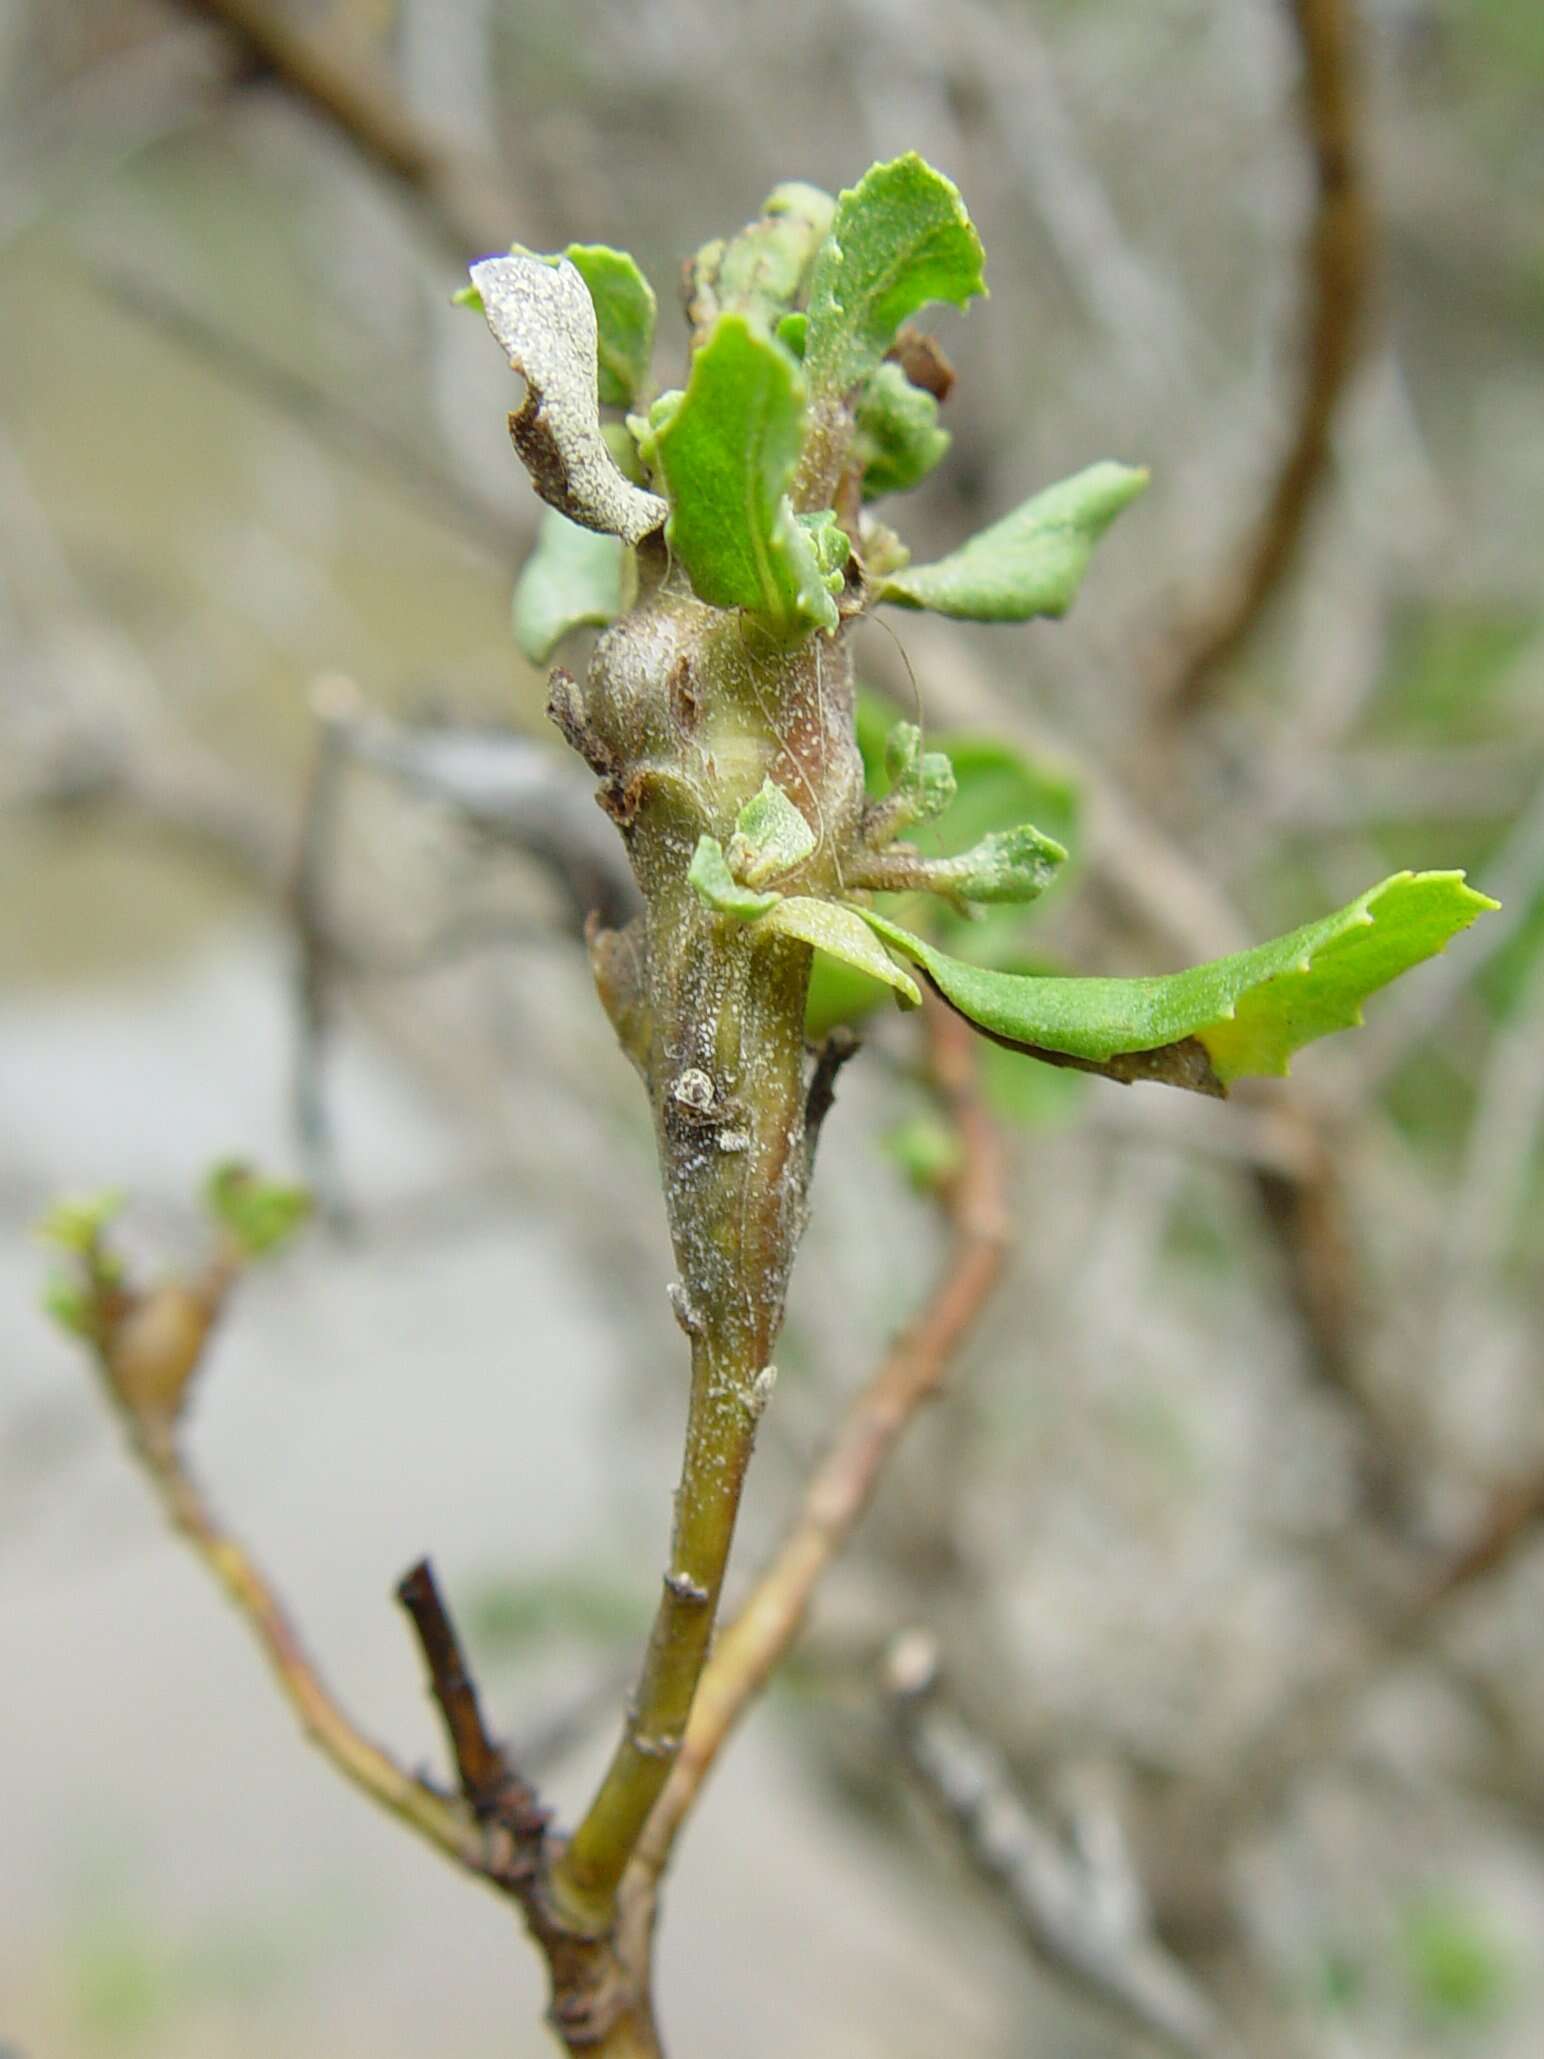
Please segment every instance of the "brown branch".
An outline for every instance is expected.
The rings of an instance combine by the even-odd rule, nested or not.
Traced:
[[[567,2051],[587,2059],[661,2059],[645,1977],[635,1978],[610,1939],[576,1936],[557,1916],[547,1900],[548,1819],[532,1789],[517,1775],[486,1730],[456,1634],[426,1561],[415,1566],[398,1586],[398,1597],[414,1623],[452,1747],[465,1803],[411,1774],[357,1728],[326,1686],[273,1586],[246,1548],[225,1529],[187,1467],[178,1446],[176,1420],[199,1347],[170,1396],[131,1378],[125,1323],[144,1302],[110,1285],[106,1274],[98,1276],[99,1356],[106,1384],[125,1422],[132,1447],[173,1525],[192,1546],[248,1623],[305,1732],[346,1779],[468,1872],[514,1900],[548,1966],[551,1988],[550,2023]],[[150,1373],[152,1347],[165,1362],[172,1340],[163,1329],[143,1342],[141,1373]]]
[[[455,1801],[411,1774],[358,1729],[325,1684],[274,1587],[248,1550],[224,1527],[186,1465],[169,1428],[145,1423],[126,1412],[131,1444],[172,1524],[193,1548],[245,1620],[307,1736],[345,1778],[457,1864],[478,1875],[487,1872],[481,1832]]]
[[[1334,420],[1357,359],[1371,293],[1373,222],[1364,169],[1353,0],[1291,0],[1290,13],[1303,64],[1303,124],[1315,171],[1315,206],[1302,257],[1301,296],[1307,337],[1295,423],[1263,514],[1236,563],[1225,571],[1213,597],[1179,626],[1155,687],[1156,710],[1165,721],[1187,721],[1216,696],[1224,670],[1249,638],[1297,555],[1315,499],[1328,469]]]
[[[961,1345],[1001,1277],[1007,1240],[1004,1155],[996,1130],[974,1091],[975,1042],[971,1032],[949,1010],[927,1001],[934,1076],[960,1130],[964,1163],[945,1197],[955,1232],[948,1262],[930,1298],[856,1397],[832,1447],[809,1483],[799,1516],[735,1620],[723,1635],[699,1684],[680,1755],[638,1847],[624,1891],[625,1921],[648,1934],[658,1885],[679,1832],[728,1736],[788,1650],[801,1627],[818,1584],[859,1523],[899,1440],[922,1406],[940,1391]]]
[[[440,1709],[465,1799],[479,1817],[498,1815],[503,1820],[512,1807],[520,1808],[523,1819],[535,1828],[535,1792],[513,1772],[500,1747],[487,1735],[474,1683],[467,1669],[458,1635],[446,1609],[428,1560],[419,1560],[400,1581],[395,1594],[411,1620],[429,1671],[431,1690]]]
[[[388,73],[360,51],[334,51],[322,38],[290,25],[262,0],[189,0],[189,4],[221,25],[296,98],[343,136],[362,158],[407,190],[439,241],[461,262],[508,244],[508,231],[502,206],[487,175],[469,165],[421,125],[403,101]]]
[[[425,1659],[431,1690],[440,1710],[465,1800],[490,1834],[490,1873],[518,1903],[530,1935],[547,1962],[551,1983],[550,2023],[567,2049],[594,2059],[660,2059],[645,1980],[635,1980],[608,1936],[577,1936],[556,1914],[548,1894],[549,1814],[487,1730],[458,1636],[427,1560],[420,1560],[401,1580],[395,1592],[411,1621]]]

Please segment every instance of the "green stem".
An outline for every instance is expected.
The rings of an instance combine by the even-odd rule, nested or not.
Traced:
[[[616,1752],[589,1809],[553,1873],[551,1895],[562,1916],[588,1930],[605,1929],[611,1922],[617,1886],[650,1812],[675,1762],[710,1640],[755,1430],[755,1403],[747,1397],[746,1368],[724,1367],[710,1351],[695,1351],[685,1454],[676,1501],[677,1512],[670,1561],[642,1672]]]
[[[692,1343],[692,1381],[669,1563],[644,1665],[617,1750],[586,1815],[551,1871],[548,1894],[561,1920],[592,1935],[611,1927],[621,1877],[677,1757],[711,1637],[756,1426],[771,1384],[770,1351],[781,1323],[784,1290],[804,1212],[804,1008],[809,955],[800,947],[708,914],[674,895],[649,926],[650,983],[656,1000],[656,1030],[649,1069],[673,1239],[681,1272],[675,1305]]]

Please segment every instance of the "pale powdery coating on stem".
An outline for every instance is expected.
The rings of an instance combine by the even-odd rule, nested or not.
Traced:
[[[597,379],[598,335],[594,305],[581,273],[565,258],[554,261],[518,254],[474,263],[469,272],[493,334],[530,389],[524,406],[510,417],[511,435],[541,497],[577,524],[635,545],[664,523],[669,510],[665,501],[628,481],[613,459],[601,435]]]

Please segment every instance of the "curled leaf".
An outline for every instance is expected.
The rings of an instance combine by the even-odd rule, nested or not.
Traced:
[[[903,1005],[920,1006],[920,989],[876,939],[857,910],[840,903],[799,896],[783,899],[757,923],[756,936],[778,934],[802,941],[847,966],[893,988]]]
[[[1462,872],[1404,873],[1386,880],[1340,910],[1264,945],[1177,974],[1135,979],[1037,977],[984,969],[953,958],[869,909],[863,916],[881,938],[922,966],[945,999],[993,1038],[1036,1056],[1101,1070],[1119,1078],[1152,1078],[1216,1095],[1242,1075],[1283,1076],[1296,1049],[1324,1035],[1359,1024],[1363,999],[1438,950],[1496,902],[1466,886]]]
[[[633,545],[662,525],[669,510],[663,501],[631,483],[618,468],[603,439],[599,420],[597,316],[586,280],[571,262],[520,255],[485,260],[470,267],[491,330],[529,389],[524,405],[510,417],[511,436],[541,498],[582,527],[614,535]]]
[[[926,566],[912,565],[887,575],[879,584],[879,598],[899,605],[977,621],[1013,622],[1065,614],[1075,597],[1096,543],[1120,512],[1143,491],[1149,475],[1143,470],[1105,461],[1039,493],[947,557]]]

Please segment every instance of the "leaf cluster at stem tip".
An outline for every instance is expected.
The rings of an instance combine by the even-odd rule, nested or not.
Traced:
[[[751,619],[775,645],[791,646],[881,602],[992,624],[1063,615],[1076,596],[1098,540],[1147,485],[1145,470],[1104,460],[1038,492],[936,562],[913,565],[903,542],[864,511],[869,500],[918,485],[949,447],[938,410],[953,378],[936,344],[909,325],[930,302],[962,309],[986,291],[980,242],[953,182],[912,153],[872,169],[835,199],[803,184],[778,186],[755,223],[700,250],[687,271],[692,350],[685,387],[654,395],[650,379],[656,298],[632,258],[602,246],[576,245],[550,258],[519,250],[473,267],[474,295],[530,391],[511,433],[551,513],[515,594],[515,630],[525,654],[542,663],[572,629],[614,621],[634,589],[633,549],[660,531],[700,602]],[[1492,904],[1453,872],[1401,873],[1283,939],[1189,971],[1146,980],[1062,979],[959,958],[867,896],[933,894],[963,915],[1035,900],[1067,857],[1059,841],[1027,823],[988,824],[968,848],[937,858],[898,840],[946,812],[957,791],[953,766],[903,723],[889,744],[890,792],[868,808],[843,892],[807,893],[799,875],[815,841],[802,815],[770,781],[742,813],[727,847],[705,834],[692,855],[688,883],[716,918],[808,943],[823,960],[916,1003],[915,967],[951,1006],[999,1045],[1058,1064],[1220,1093],[1246,1073],[1279,1074],[1307,1041],[1359,1022],[1364,998],[1444,944]]]
[[[908,568],[904,544],[857,508],[919,484],[949,449],[938,406],[952,376],[932,343],[904,326],[930,302],[962,308],[986,292],[981,245],[954,183],[912,153],[874,167],[836,199],[797,182],[776,187],[755,223],[699,252],[688,273],[693,348],[686,386],[655,396],[650,383],[656,296],[631,256],[604,246],[576,244],[545,258],[521,249],[472,267],[474,284],[456,298],[481,309],[537,397],[535,417],[513,417],[520,452],[556,515],[609,541],[591,545],[568,539],[549,522],[517,588],[514,612],[520,648],[540,664],[571,630],[615,620],[630,590],[621,551],[658,526],[701,601],[744,614],[780,644],[836,630],[846,594],[856,608],[884,601],[984,621],[1022,621],[1069,607],[1097,538],[1146,481],[1141,470],[1105,463],[1039,495],[936,565]],[[543,270],[573,278],[574,293],[542,279]]]

